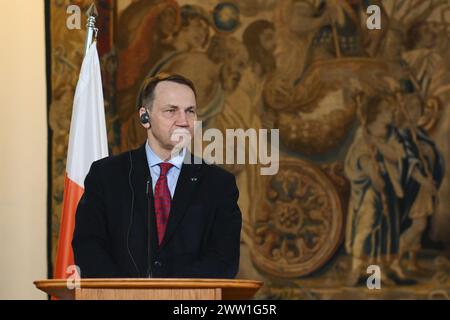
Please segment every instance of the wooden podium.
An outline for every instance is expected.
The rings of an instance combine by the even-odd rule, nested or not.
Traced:
[[[240,300],[251,299],[259,289],[263,283],[259,281],[246,280],[212,279],[157,279],[81,279],[79,288],[69,289],[65,279],[40,280],[34,282],[37,288],[52,296],[62,299],[69,300],[183,300]]]

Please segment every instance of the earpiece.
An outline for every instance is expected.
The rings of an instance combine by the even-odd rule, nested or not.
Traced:
[[[142,124],[146,124],[150,122],[150,117],[147,111],[140,116],[140,121]]]

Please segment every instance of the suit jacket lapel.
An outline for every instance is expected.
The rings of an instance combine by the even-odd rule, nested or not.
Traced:
[[[201,176],[201,165],[194,161],[194,156],[187,151],[186,157],[191,157],[191,163],[183,163],[176,187],[173,199],[172,200],[168,223],[163,240],[159,248],[163,248],[165,244],[169,241],[171,237],[174,233],[179,223],[182,219],[198,187]]]

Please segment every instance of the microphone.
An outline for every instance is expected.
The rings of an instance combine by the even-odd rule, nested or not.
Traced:
[[[150,199],[151,195],[149,190],[150,188],[150,177],[149,177],[146,182],[146,193],[147,203],[148,225],[148,243],[149,247],[148,254],[148,267],[147,272],[146,274],[148,278],[153,278],[152,261],[152,242],[153,244],[152,237],[152,213]]]
[[[135,197],[132,181],[133,167],[133,163],[131,151],[129,151],[129,157],[130,167],[128,176],[128,180],[131,193],[131,200],[130,215],[128,228],[127,233],[127,237],[126,241],[127,249],[129,256],[135,268],[138,275],[140,275],[140,271],[134,258],[130,248],[129,240],[133,221],[134,209],[134,195]]]

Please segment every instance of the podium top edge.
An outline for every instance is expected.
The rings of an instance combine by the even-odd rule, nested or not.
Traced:
[[[189,278],[100,278],[96,279],[92,278],[86,279],[81,278],[79,283],[81,288],[168,288],[226,288],[251,288],[258,289],[263,286],[263,281],[238,279],[209,279],[197,278],[193,279]],[[38,280],[33,282],[38,289],[51,288],[66,287],[68,279],[45,279],[43,280]],[[70,279],[69,282],[72,283],[75,279]]]

